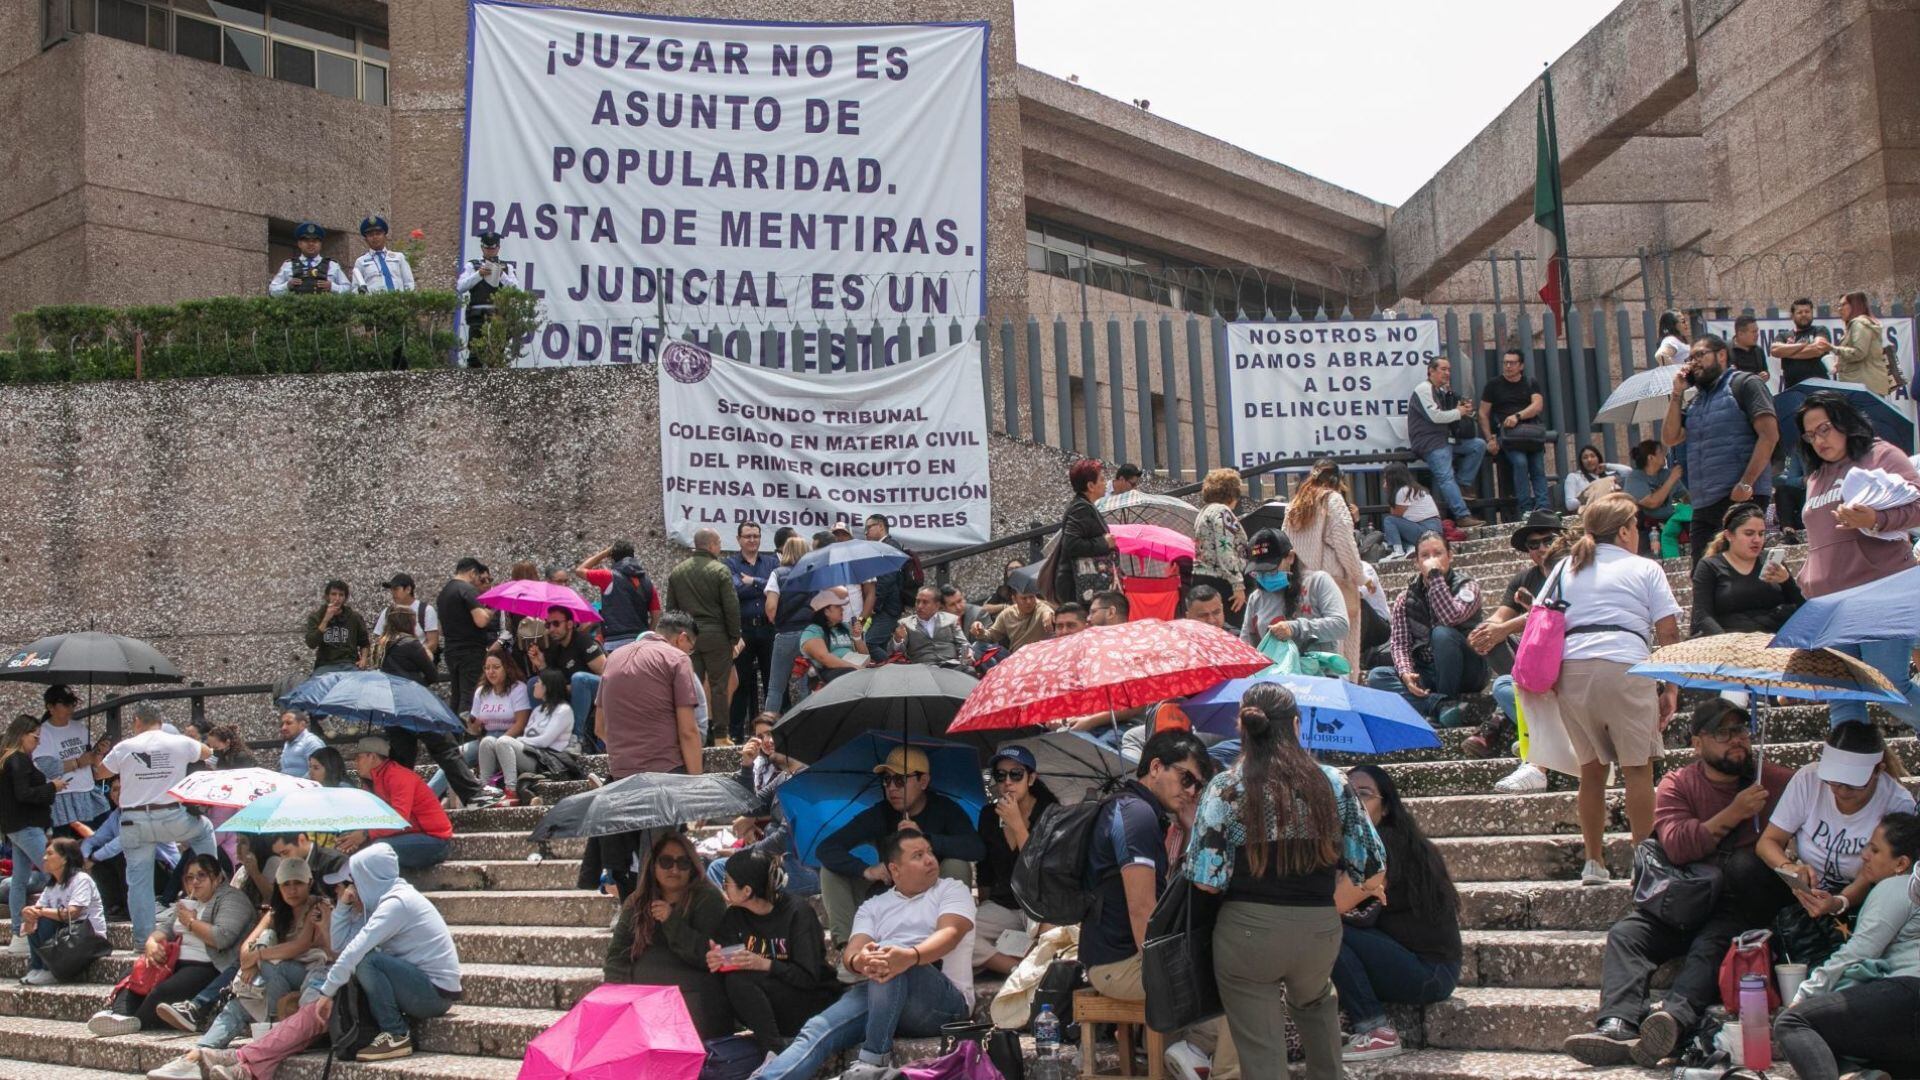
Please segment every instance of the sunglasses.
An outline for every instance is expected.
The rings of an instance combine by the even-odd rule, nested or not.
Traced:
[[[203,872],[190,872],[182,876],[182,880],[187,882],[206,881],[212,880],[211,876]]]
[[[1536,536],[1527,538],[1524,543],[1525,550],[1533,551],[1551,548],[1554,542],[1554,537],[1549,537]]]
[[[1178,775],[1180,784],[1183,790],[1193,791],[1198,790],[1204,786],[1204,781],[1197,775],[1183,768],[1176,767],[1173,771]]]
[[[1010,782],[1018,783],[1024,781],[1028,775],[1027,771],[1023,769],[1015,769],[1013,770],[992,770],[991,775],[992,780],[997,783]]]
[[[691,871],[694,865],[693,858],[686,856],[663,855],[654,860],[657,866],[664,869],[682,871]]]
[[[928,774],[924,772],[915,772],[902,775],[891,773],[882,774],[881,782],[884,788],[903,788],[910,778],[925,778]]]

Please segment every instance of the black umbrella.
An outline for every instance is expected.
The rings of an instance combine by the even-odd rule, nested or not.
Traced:
[[[947,728],[978,681],[966,673],[926,664],[890,664],[849,672],[788,711],[772,730],[777,750],[803,762],[813,763],[867,731],[879,732],[909,739],[946,738],[986,751],[1010,734],[1003,731],[947,735]]]
[[[150,645],[122,636],[88,631],[44,637],[10,655],[0,666],[0,680],[69,685],[125,685],[181,682],[185,679],[175,665]]]
[[[1071,805],[1079,803],[1089,796],[1098,797],[1135,774],[1135,765],[1104,745],[1076,733],[1061,731],[1007,741],[1003,746],[1020,746],[1033,754],[1039,778],[1060,802]]]
[[[1040,573],[1045,563],[1045,559],[1009,571],[1008,580],[1018,592],[1038,594]]]
[[[1249,537],[1265,527],[1284,531],[1285,517],[1288,506],[1286,502],[1276,499],[1264,503],[1241,518],[1242,528]]]
[[[763,814],[768,804],[731,775],[689,775],[644,772],[596,789],[566,797],[546,813],[529,836],[534,843],[558,837],[595,837],[677,825],[704,820],[731,820],[738,816]]]

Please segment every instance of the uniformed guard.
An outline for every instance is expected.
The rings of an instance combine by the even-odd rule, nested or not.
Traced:
[[[387,220],[376,215],[364,219],[360,225],[360,232],[369,250],[355,261],[353,273],[354,286],[361,292],[370,293],[415,291],[415,282],[409,263],[404,253],[387,249],[389,230]]]
[[[321,244],[325,237],[325,230],[313,222],[302,222],[295,230],[295,242],[300,254],[284,262],[269,284],[269,295],[325,293],[346,293],[352,291],[354,284],[340,264],[320,253]]]
[[[470,261],[457,280],[457,291],[466,298],[466,325],[470,336],[479,334],[495,311],[494,294],[503,288],[521,288],[514,266],[498,258],[501,238],[497,231],[480,234],[482,257]]]

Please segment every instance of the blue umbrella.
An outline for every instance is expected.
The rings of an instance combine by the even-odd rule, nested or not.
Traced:
[[[462,731],[463,725],[453,711],[427,688],[411,680],[377,671],[351,671],[322,674],[309,679],[278,699],[280,707],[362,722],[381,727],[396,727],[418,731]]]
[[[1795,414],[1808,396],[1817,391],[1834,391],[1847,398],[1869,421],[1878,436],[1909,454],[1914,452],[1915,424],[1897,405],[1858,384],[1819,379],[1809,379],[1777,394],[1775,400],[1782,444],[1790,448],[1797,448],[1801,437],[1795,422]]]
[[[930,761],[931,790],[958,803],[973,821],[987,803],[978,752],[972,747],[947,741],[921,738],[906,740],[891,733],[867,732],[849,741],[781,786],[777,795],[792,828],[795,855],[806,865],[818,866],[817,847],[822,840],[884,797],[875,769],[893,749],[905,743],[926,752]],[[869,844],[854,848],[854,854],[872,864],[878,863],[878,855]]]
[[[908,554],[885,543],[849,539],[811,552],[797,561],[782,580],[782,590],[789,592],[812,592],[835,586],[846,586],[867,581],[898,570],[908,561]]]
[[[1243,694],[1258,682],[1275,682],[1289,689],[1301,710],[1301,745],[1311,751],[1376,754],[1442,745],[1429,724],[1398,694],[1365,687],[1340,679],[1292,674],[1264,674],[1227,681],[1206,692],[1188,697],[1179,703],[1197,731],[1233,735]]]
[[[1893,639],[1920,640],[1920,565],[1888,577],[1809,600],[1785,622],[1769,643],[1773,648],[1817,648]]]

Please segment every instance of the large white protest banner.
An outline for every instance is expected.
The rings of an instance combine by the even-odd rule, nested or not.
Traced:
[[[1406,409],[1410,395],[1425,375],[1425,364],[1441,355],[1439,325],[1432,318],[1288,323],[1231,323],[1226,327],[1234,464],[1242,469],[1279,457],[1388,453],[1407,449]]]
[[[630,362],[650,358],[663,338],[661,325],[745,327],[974,319],[984,304],[987,23],[865,25],[675,19],[476,0],[471,6],[462,259],[482,232],[498,231],[525,287],[543,294],[547,325],[531,351],[532,363]]]
[[[1901,376],[1891,390],[1890,399],[1910,417],[1920,420],[1920,411],[1912,397],[1915,369],[1915,319],[1910,317],[1877,317],[1882,325],[1885,348],[1890,348]],[[1770,346],[1795,327],[1790,318],[1756,318],[1760,349],[1770,353]],[[1836,344],[1844,338],[1845,328],[1842,320],[1835,318],[1815,318],[1814,323]],[[1710,319],[1705,321],[1706,331],[1731,341],[1734,333],[1734,319]],[[1782,390],[1780,362],[1768,355],[1770,386],[1776,394]],[[1829,372],[1833,364],[1829,359]]]
[[[969,341],[900,365],[822,378],[737,362],[679,340],[664,345],[660,358],[660,438],[666,524],[673,538],[687,544],[700,526],[718,527],[725,537],[743,520],[758,523],[769,532],[788,524],[808,535],[842,519],[858,523],[873,512],[888,516],[895,535],[912,548],[945,549],[989,540],[991,508],[988,453],[979,345]]]

